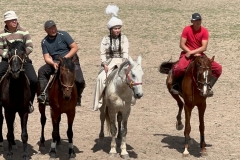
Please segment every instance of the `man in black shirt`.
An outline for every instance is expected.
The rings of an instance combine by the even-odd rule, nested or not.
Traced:
[[[42,40],[41,44],[43,56],[46,63],[46,64],[41,67],[38,71],[38,79],[40,86],[41,90],[41,94],[38,97],[38,102],[41,103],[45,103],[46,101],[46,94],[44,91],[46,87],[51,75],[54,74],[55,70],[59,68],[58,67],[59,56],[61,57],[70,58],[76,56],[75,66],[76,78],[75,80],[77,88],[78,94],[78,100],[77,105],[81,107],[81,95],[85,87],[85,83],[80,65],[79,59],[77,55],[78,46],[77,45],[72,38],[67,32],[58,30],[57,29],[55,22],[51,20],[49,20],[45,22],[44,27],[47,34],[47,36]]]

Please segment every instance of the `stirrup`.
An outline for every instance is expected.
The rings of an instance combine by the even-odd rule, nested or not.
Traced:
[[[180,93],[178,91],[172,88],[171,88],[170,92],[173,94],[178,95]]]
[[[43,92],[37,97],[38,103],[45,104],[46,100],[46,94],[47,93]],[[44,97],[44,101],[43,102],[41,98],[39,101],[39,97]]]
[[[32,102],[30,100],[29,105],[29,114],[31,114],[34,110],[34,108]]]

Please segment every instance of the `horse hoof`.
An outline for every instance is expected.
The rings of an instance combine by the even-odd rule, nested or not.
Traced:
[[[8,155],[7,158],[7,160],[13,160],[12,156]]]
[[[99,135],[99,139],[105,138],[104,137],[104,133],[100,133]]]
[[[125,160],[130,160],[130,158],[128,154],[124,155],[121,155],[121,158]]]
[[[29,157],[27,156],[23,156],[23,160],[29,160]]]
[[[208,155],[206,149],[205,149],[201,151],[201,156],[204,157]]]
[[[12,145],[12,149],[14,150],[18,150],[18,149],[17,145]]]
[[[117,157],[117,153],[109,153],[109,155],[112,159],[113,158]]]
[[[181,122],[179,125],[177,121],[176,124],[176,128],[177,130],[181,130],[185,127],[184,126]]]

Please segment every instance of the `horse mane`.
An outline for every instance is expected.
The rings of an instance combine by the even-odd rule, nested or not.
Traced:
[[[11,47],[8,49],[12,49],[12,48],[23,51],[26,51],[25,44],[24,42],[16,40],[17,41],[13,41],[9,47]]]
[[[72,72],[76,71],[75,70],[75,65],[72,61],[72,58],[63,58],[62,61],[63,59],[62,63],[59,64],[62,66],[64,66]]]
[[[125,65],[130,64],[130,62],[128,61],[126,61],[122,63],[119,68],[118,73],[120,72]]]

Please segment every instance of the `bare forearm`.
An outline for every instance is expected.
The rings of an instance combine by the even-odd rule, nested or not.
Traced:
[[[71,48],[71,49],[68,54],[63,57],[68,58],[69,58],[74,56],[77,52],[78,48]]]
[[[194,50],[191,51],[193,55],[198,53],[202,53],[207,50],[206,49],[205,47],[201,47],[199,48],[198,48]]]
[[[185,45],[180,45],[180,48],[185,52],[189,52],[191,50]]]

